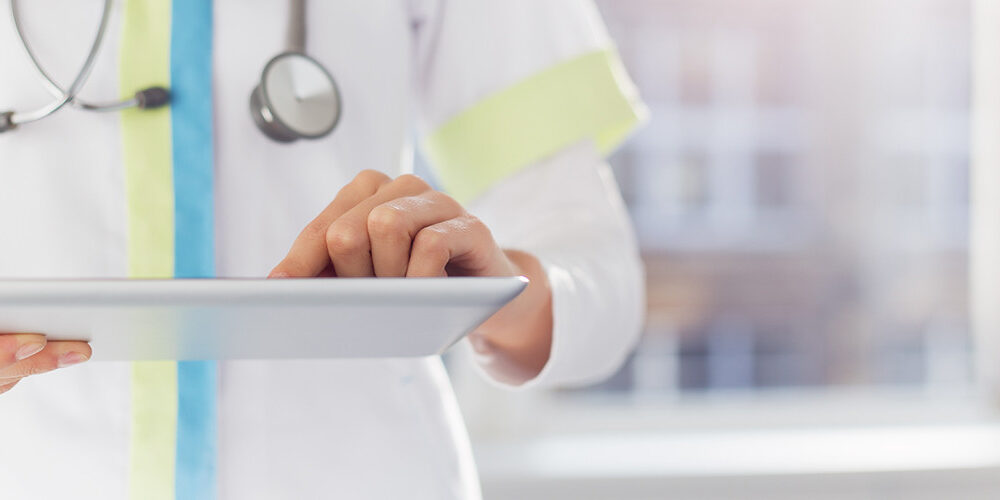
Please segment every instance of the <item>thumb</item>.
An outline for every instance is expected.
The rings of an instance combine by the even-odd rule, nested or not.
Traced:
[[[1,370],[22,360],[27,359],[44,349],[46,345],[46,340],[45,336],[37,334],[0,334],[0,370]]]

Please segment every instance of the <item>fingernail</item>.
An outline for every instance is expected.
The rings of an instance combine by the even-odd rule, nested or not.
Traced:
[[[15,354],[16,361],[20,361],[26,359],[36,354],[41,351],[45,347],[45,343],[30,343],[21,346]]]
[[[289,274],[285,272],[274,272],[269,275],[269,278],[277,279],[288,278]]]
[[[66,367],[84,362],[89,358],[81,353],[73,352],[69,352],[61,355],[58,361],[58,367],[61,368]]]

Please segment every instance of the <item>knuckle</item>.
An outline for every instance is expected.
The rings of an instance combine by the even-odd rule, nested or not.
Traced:
[[[372,190],[391,179],[387,175],[379,171],[371,169],[365,169],[357,174],[351,184],[357,187],[368,188]]]
[[[464,207],[456,200],[450,196],[440,191],[433,191],[426,196],[431,202],[447,208],[454,212],[464,213]]]
[[[329,252],[334,254],[341,255],[355,253],[366,249],[366,235],[352,226],[342,222],[336,222],[330,225],[326,233],[326,240]]]
[[[430,187],[428,183],[418,176],[413,174],[405,174],[396,178],[393,182],[394,184],[403,190],[409,192],[415,192],[428,190]]]
[[[474,234],[482,236],[487,236],[492,238],[491,232],[487,225],[482,220],[475,216],[471,215],[467,215],[463,217],[465,226]]]
[[[17,363],[4,370],[4,376],[13,379],[18,379],[48,372],[54,370],[57,366],[57,362],[55,357],[50,354],[39,359],[35,357]]]
[[[24,377],[42,374],[54,370],[58,367],[56,356],[46,356],[45,358],[29,363],[21,373]]]
[[[353,193],[358,192],[365,196],[367,196],[377,191],[380,186],[390,181],[389,177],[383,173],[376,170],[367,169],[360,172],[348,183],[343,188],[338,191],[338,196],[348,193]]]
[[[367,223],[370,234],[383,235],[391,235],[404,233],[407,229],[407,225],[406,214],[393,205],[385,204],[377,207],[370,212]]]
[[[426,228],[417,233],[414,239],[414,246],[423,252],[433,254],[446,253],[448,250],[448,235],[443,231],[437,228]]]

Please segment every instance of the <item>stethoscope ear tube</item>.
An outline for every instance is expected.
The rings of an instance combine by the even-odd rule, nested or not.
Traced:
[[[105,0],[99,27],[84,64],[67,90],[63,88],[51,77],[38,60],[30,43],[24,33],[20,15],[19,0],[10,0],[11,11],[17,36],[34,68],[45,86],[56,99],[42,108],[28,112],[11,111],[0,113],[0,132],[6,132],[17,128],[21,124],[40,120],[55,113],[67,104],[87,111],[112,112],[134,107],[142,109],[157,109],[170,103],[170,93],[167,88],[156,86],[140,90],[132,98],[106,103],[92,103],[78,99],[78,93],[89,78],[90,73],[96,61],[96,56],[106,34],[111,10],[111,0]]]
[[[6,130],[10,130],[20,124],[36,121],[52,115],[67,104],[74,103],[78,94],[88,79],[95,63],[97,54],[107,31],[111,9],[111,0],[105,0],[98,30],[89,50],[83,65],[68,89],[64,89],[57,85],[40,64],[28,40],[24,34],[20,16],[19,0],[10,0],[10,7],[16,34],[36,70],[49,90],[58,99],[41,108],[27,113],[13,112],[5,119],[10,124]]]
[[[268,137],[278,142],[287,143],[302,139],[318,139],[327,135],[338,125],[342,112],[340,91],[332,75],[317,61],[304,53],[306,38],[306,0],[289,0],[289,14],[286,51],[272,58],[263,70],[262,75],[250,98],[250,113],[257,127]],[[172,93],[167,88],[156,86],[140,90],[131,98],[105,103],[91,103],[78,98],[78,94],[88,79],[107,31],[112,0],[105,0],[99,27],[83,65],[68,88],[63,88],[51,77],[41,64],[24,32],[20,17],[19,0],[9,0],[17,36],[42,82],[56,99],[41,108],[27,112],[8,111],[0,113],[0,133],[12,131],[22,124],[44,119],[68,105],[87,111],[112,112],[129,108],[154,109],[169,105]]]

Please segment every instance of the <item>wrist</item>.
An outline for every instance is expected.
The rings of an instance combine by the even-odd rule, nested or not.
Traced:
[[[487,365],[522,381],[532,378],[539,373],[548,361],[551,349],[553,323],[551,290],[544,267],[538,259],[529,253],[516,250],[504,250],[505,255],[515,273],[528,277],[529,284],[522,293],[478,328],[471,336],[472,346]]]

